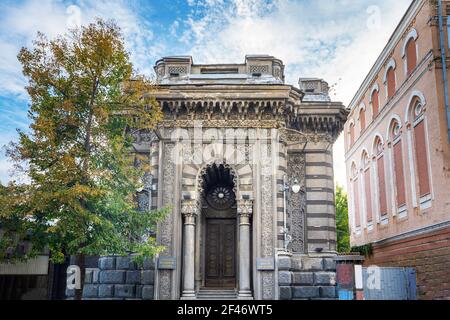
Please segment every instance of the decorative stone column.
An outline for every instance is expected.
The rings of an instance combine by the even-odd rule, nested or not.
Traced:
[[[196,295],[195,290],[195,230],[196,218],[198,214],[199,206],[197,200],[183,200],[182,205],[182,213],[184,220],[184,232],[183,255],[183,287],[181,299],[195,299]]]
[[[252,295],[250,283],[250,271],[251,273],[250,264],[250,220],[253,210],[253,200],[239,200],[237,209],[239,218],[239,288],[238,297],[241,299],[251,299]]]

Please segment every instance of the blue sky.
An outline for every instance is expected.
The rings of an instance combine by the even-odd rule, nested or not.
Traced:
[[[16,58],[18,52],[22,46],[29,46],[39,30],[52,37],[62,33],[70,26],[89,23],[98,17],[115,19],[122,28],[135,67],[142,73],[152,75],[154,62],[163,55],[192,55],[195,63],[243,62],[245,54],[270,54],[282,59],[286,66],[286,82],[296,86],[299,77],[322,77],[335,87],[332,98],[348,104],[410,4],[411,0],[224,0],[177,0],[173,1],[153,0],[110,1],[102,0],[91,1],[85,0],[72,1],[58,0],[24,0],[20,1],[2,0],[0,4],[0,146],[17,138],[16,129],[27,130],[29,122],[27,118],[28,98],[24,89],[26,82],[21,73],[21,68]],[[338,183],[345,184],[345,171],[342,136],[335,145],[335,174]],[[2,154],[0,158],[0,182],[5,183],[10,179],[9,174],[11,165]]]

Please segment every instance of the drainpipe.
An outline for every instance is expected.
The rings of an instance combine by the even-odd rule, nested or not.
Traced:
[[[442,0],[438,0],[438,10],[439,26],[440,46],[441,52],[442,70],[444,86],[444,91],[445,105],[447,117],[448,139],[450,143],[450,113],[448,91],[447,71],[446,62],[446,51],[444,39],[443,21],[442,8]]]

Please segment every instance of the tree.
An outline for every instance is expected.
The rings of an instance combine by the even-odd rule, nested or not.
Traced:
[[[18,56],[23,68],[23,73],[28,80],[27,91],[31,100],[29,115],[31,120],[30,133],[19,132],[19,142],[8,145],[7,154],[13,161],[16,169],[25,172],[30,179],[30,184],[20,184],[13,182],[0,190],[0,222],[4,233],[0,241],[0,260],[28,259],[48,248],[52,262],[62,262],[67,255],[75,255],[75,263],[80,267],[83,288],[85,271],[84,259],[86,255],[128,254],[133,251],[139,261],[152,256],[161,250],[152,235],[156,224],[168,211],[138,210],[135,199],[137,191],[142,185],[143,172],[148,169],[147,160],[132,152],[132,141],[130,132],[136,130],[153,130],[162,117],[162,113],[151,93],[155,86],[146,78],[135,74],[119,27],[112,21],[98,20],[86,26],[72,30],[65,35],[50,41],[40,32],[31,49],[22,48]],[[31,248],[25,252],[15,249],[25,239],[31,243]],[[82,299],[82,288],[75,291],[75,299]],[[143,164],[136,167],[137,160]]]
[[[336,221],[337,243],[337,248],[338,252],[343,252],[348,253],[350,250],[350,238],[348,218],[348,204],[347,195],[341,186],[336,186]]]

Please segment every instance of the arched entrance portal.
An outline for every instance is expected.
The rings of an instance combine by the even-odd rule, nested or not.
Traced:
[[[203,191],[201,195],[202,213],[202,238],[205,240],[200,242],[204,245],[201,247],[203,260],[202,267],[203,271],[204,269],[202,283],[205,288],[236,288],[237,270],[237,228],[238,230],[236,199],[234,178],[231,170],[223,165],[214,164],[207,167],[202,176]]]
[[[244,299],[252,298],[251,280],[251,225],[253,211],[252,188],[252,171],[249,165],[238,167],[237,170],[226,164],[212,163],[200,168],[193,166],[184,166],[186,174],[183,178],[183,198],[181,206],[181,212],[183,216],[183,262],[181,299],[195,299],[200,289],[238,289],[238,297]],[[196,180],[191,180],[189,172],[197,171]]]

